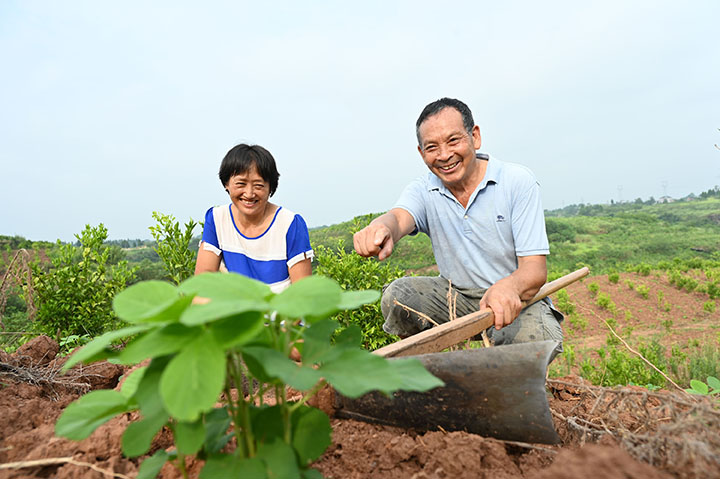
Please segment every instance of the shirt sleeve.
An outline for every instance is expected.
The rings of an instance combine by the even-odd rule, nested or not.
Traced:
[[[215,223],[213,211],[215,209],[212,207],[206,211],[202,240],[202,246],[204,250],[211,251],[217,255],[221,254]]]
[[[300,261],[313,258],[313,251],[310,244],[309,234],[307,226],[304,220],[300,215],[296,214],[289,228],[286,236],[287,252],[287,266],[290,268]]]
[[[426,206],[424,198],[427,193],[427,184],[419,178],[407,185],[396,202],[393,208],[400,208],[405,210],[413,217],[415,224],[415,230],[409,234],[413,235],[419,231],[428,234],[427,227],[427,221]]]
[[[541,201],[539,184],[531,174],[527,182],[522,182],[517,195],[513,199],[512,226],[516,252],[517,256],[549,255],[549,245],[547,237],[543,210]]]

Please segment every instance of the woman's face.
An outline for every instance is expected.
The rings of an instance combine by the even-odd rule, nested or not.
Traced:
[[[255,165],[243,173],[232,176],[226,186],[231,200],[241,214],[248,216],[254,216],[263,214],[267,205],[269,197],[269,183],[264,180],[259,174]]]

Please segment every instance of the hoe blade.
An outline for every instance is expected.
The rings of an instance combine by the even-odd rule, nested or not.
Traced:
[[[545,389],[546,371],[557,343],[553,341],[544,341],[479,349],[408,356],[419,359],[430,372],[444,381],[446,385],[424,393],[399,391],[388,397],[375,391],[354,400],[337,395],[336,414],[341,417],[422,430],[464,431],[498,439],[535,443],[555,444],[561,441],[554,428]]]

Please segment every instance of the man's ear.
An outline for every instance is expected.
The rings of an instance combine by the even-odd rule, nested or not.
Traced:
[[[472,137],[474,149],[476,150],[480,149],[482,141],[481,140],[481,136],[479,128],[479,126],[475,125],[472,130]]]

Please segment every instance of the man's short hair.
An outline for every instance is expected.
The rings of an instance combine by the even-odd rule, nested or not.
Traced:
[[[464,127],[470,136],[472,136],[472,131],[475,125],[471,111],[467,105],[459,100],[445,97],[428,104],[422,111],[416,122],[416,134],[419,146],[422,148],[422,141],[420,135],[419,129],[422,123],[428,118],[438,113],[446,108],[453,108],[459,112],[462,118]]]
[[[227,187],[231,177],[236,175],[245,173],[251,169],[254,164],[257,169],[258,173],[269,185],[269,193],[271,197],[277,189],[280,174],[277,170],[275,160],[268,150],[258,145],[239,144],[230,149],[222,161],[219,171],[219,178],[224,187]]]

